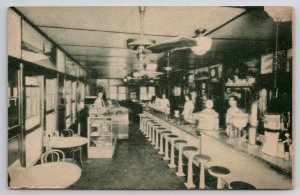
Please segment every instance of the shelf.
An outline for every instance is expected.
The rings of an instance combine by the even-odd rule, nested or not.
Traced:
[[[255,85],[253,84],[246,84],[238,83],[240,84],[232,83],[233,84],[226,83],[225,86],[228,87],[252,87]]]
[[[111,137],[111,133],[110,135],[91,135],[91,137]]]
[[[115,149],[116,141],[116,134],[113,130],[113,124],[112,120],[108,120],[105,115],[101,115],[97,117],[93,116],[89,116],[88,119],[88,137],[89,141],[88,146],[88,158],[111,158],[113,155]]]

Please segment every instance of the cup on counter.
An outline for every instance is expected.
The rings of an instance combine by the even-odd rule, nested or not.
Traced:
[[[177,118],[179,118],[179,110],[175,110],[175,115],[173,115]]]

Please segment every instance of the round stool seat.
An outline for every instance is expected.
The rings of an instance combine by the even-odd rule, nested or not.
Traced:
[[[183,153],[184,153],[189,156],[192,155],[193,155],[197,152],[198,148],[193,146],[187,146],[183,147]]]
[[[233,181],[235,182],[231,182],[229,186],[230,189],[239,190],[251,190],[256,189],[254,186],[248,183],[240,181]]]
[[[174,144],[177,145],[187,144],[187,141],[186,140],[178,139],[180,140],[176,140],[175,139]]]
[[[204,163],[209,162],[211,161],[211,157],[210,157],[206,155],[200,154],[198,154],[194,156],[194,160],[200,163]]]
[[[178,138],[178,136],[173,134],[169,135],[166,137],[169,139],[173,139]]]
[[[162,131],[161,134],[171,134],[172,132],[167,130],[166,131]]]
[[[230,174],[230,170],[224,167],[220,166],[214,166],[210,167],[208,171],[209,171],[210,174],[214,176],[219,178],[219,177],[221,178],[229,175]]]

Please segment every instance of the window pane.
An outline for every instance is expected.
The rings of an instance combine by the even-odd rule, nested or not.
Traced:
[[[126,91],[125,86],[119,86],[119,93],[124,93],[125,95]]]
[[[140,94],[146,94],[147,92],[147,88],[145,87],[140,87]]]

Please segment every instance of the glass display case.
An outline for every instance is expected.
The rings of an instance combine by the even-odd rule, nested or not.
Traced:
[[[88,145],[88,158],[112,158],[113,156],[116,145],[117,135],[116,128],[114,127],[113,120],[114,113],[103,113],[105,114],[89,116],[88,119],[88,140],[89,138]]]

